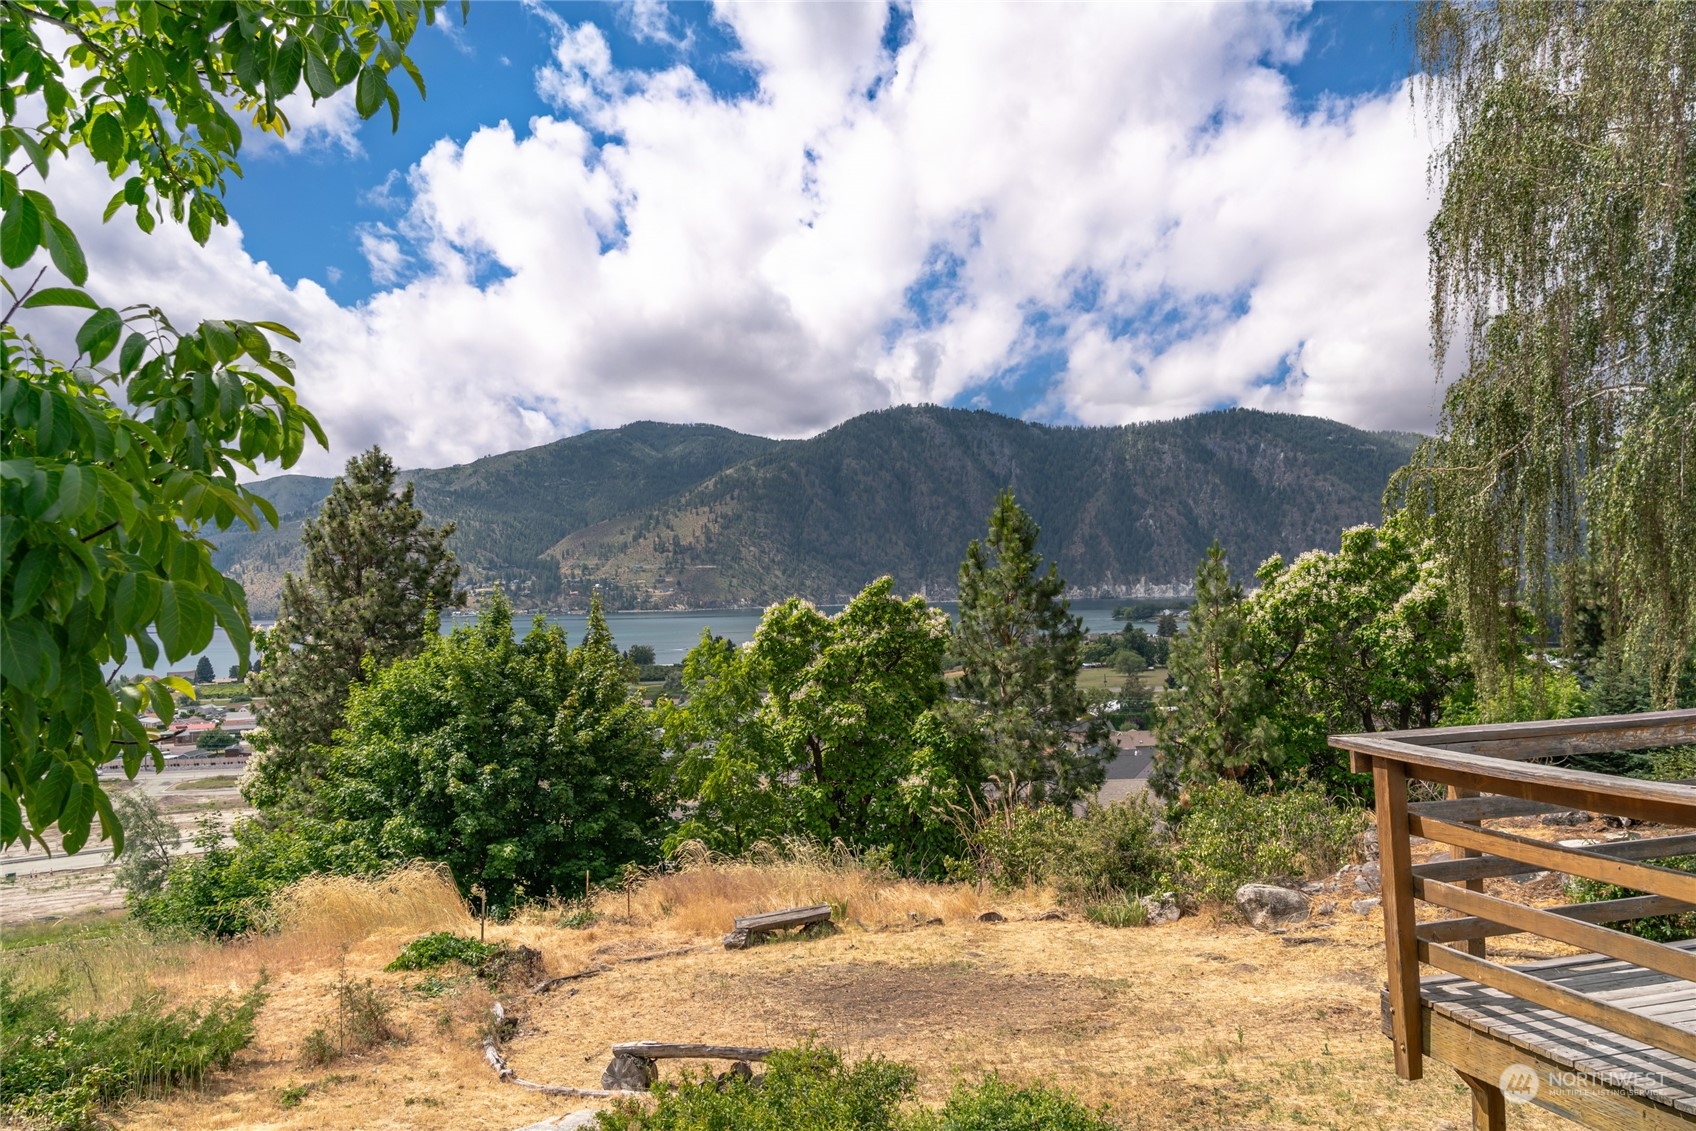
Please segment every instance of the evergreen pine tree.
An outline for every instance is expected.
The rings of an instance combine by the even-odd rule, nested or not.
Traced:
[[[201,656],[196,667],[195,680],[197,684],[211,683],[215,678],[215,670],[208,656]]]
[[[1276,764],[1281,756],[1277,731],[1266,715],[1266,682],[1255,669],[1240,586],[1231,581],[1224,549],[1215,541],[1197,570],[1196,599],[1189,611],[1188,631],[1172,641],[1169,660],[1169,687],[1157,693],[1153,722],[1158,748],[1150,785],[1167,798],[1189,785],[1204,785],[1221,778],[1239,779]]]
[[[316,518],[305,522],[302,537],[308,553],[303,577],[285,577],[278,621],[264,643],[264,666],[256,689],[267,701],[263,716],[268,749],[251,764],[245,788],[250,800],[263,808],[276,805],[296,789],[310,792],[334,730],[341,725],[350,686],[398,659],[414,656],[437,634],[437,612],[464,603],[464,593],[454,588],[460,569],[445,544],[454,526],[426,527],[409,483],[396,493],[396,468],[387,455],[375,447],[348,462]]]
[[[1050,562],[1045,574],[1036,546],[1040,528],[1007,489],[999,495],[985,540],[971,542],[959,574],[960,615],[954,650],[963,665],[957,693],[976,707],[986,746],[986,767],[1006,799],[1066,803],[1098,787],[1105,777],[1105,762],[1111,755],[1104,723],[1089,716],[1087,700],[1077,683],[1084,637],[1081,619],[1070,614],[1057,564]]]

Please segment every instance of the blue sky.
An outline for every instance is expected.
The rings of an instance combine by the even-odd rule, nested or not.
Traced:
[[[296,106],[291,144],[253,143],[227,199],[236,227],[220,237],[201,281],[171,243],[108,228],[102,238],[135,278],[168,277],[184,307],[241,300],[303,332],[302,390],[333,436],[325,467],[376,441],[414,465],[451,462],[639,418],[705,420],[768,435],[805,435],[887,403],[937,401],[1064,423],[1121,423],[1239,404],[1327,415],[1368,427],[1428,427],[1438,400],[1424,345],[1423,228],[1431,207],[1422,177],[1430,142],[1406,96],[1408,7],[1400,4],[995,6],[669,5],[646,1],[617,5],[484,2],[419,35],[412,52],[430,86],[427,101],[401,83],[402,128],[355,120],[346,101]]]

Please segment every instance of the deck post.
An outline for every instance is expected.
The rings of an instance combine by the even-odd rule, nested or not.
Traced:
[[[1465,940],[1464,947],[1467,953],[1480,958],[1487,958],[1487,940],[1483,935]],[[1449,786],[1446,794],[1451,799],[1481,796],[1478,791]],[[1482,852],[1466,848],[1457,848],[1452,851],[1453,859],[1463,859],[1483,856]],[[1485,890],[1484,882],[1480,879],[1462,881],[1468,890],[1481,892]],[[1460,822],[1475,825],[1482,825],[1482,820]]]
[[[1398,1076],[1409,1081],[1422,1078],[1421,999],[1408,821],[1406,768],[1399,763],[1375,757],[1372,761],[1380,849],[1382,906],[1385,934],[1392,1037]]]
[[[1505,1097],[1499,1087],[1463,1072],[1456,1072],[1470,1089],[1473,1131],[1506,1131]]]

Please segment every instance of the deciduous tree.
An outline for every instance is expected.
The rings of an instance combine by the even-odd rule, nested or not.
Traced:
[[[325,836],[356,856],[397,863],[418,857],[448,863],[462,891],[481,883],[492,907],[510,907],[522,894],[541,897],[581,890],[584,872],[605,880],[627,863],[654,859],[669,809],[660,781],[660,750],[648,708],[627,677],[596,598],[583,645],[571,649],[561,629],[538,622],[522,640],[514,640],[509,603],[498,592],[475,624],[431,640],[417,657],[397,661],[354,689],[316,809]]]
[[[1696,336],[1696,55],[1696,20],[1685,4],[1507,1],[1427,3],[1420,9],[1416,37],[1422,86],[1449,136],[1431,166],[1443,193],[1429,232],[1433,289],[1432,326],[1439,368],[1458,344],[1465,370],[1446,394],[1439,436],[1424,447],[1404,485],[1410,511],[1431,516],[1438,543],[1452,564],[1474,662],[1491,695],[1520,651],[1518,607],[1534,609],[1545,637],[1557,616],[1570,638],[1587,578],[1603,578],[1610,631],[1649,675],[1655,703],[1671,707],[1696,643]]]
[[[438,0],[370,4],[341,0],[293,8],[245,0],[188,4],[9,0],[0,7],[0,260],[7,270],[0,331],[0,513],[4,513],[4,623],[0,630],[0,844],[35,840],[57,823],[67,852],[86,844],[94,819],[120,849],[123,831],[93,768],[119,753],[130,776],[157,751],[139,718],[148,708],[169,720],[174,687],[161,680],[109,685],[103,671],[136,653],[150,667],[161,650],[172,663],[204,648],[219,624],[245,660],[249,632],[243,590],[212,567],[207,530],[277,521],[270,505],[238,480],[264,460],[291,466],[310,437],[325,442],[317,423],[294,399],[292,361],[275,342],[295,335],[275,323],[215,318],[181,329],[148,303],[109,307],[83,290],[91,273],[79,241],[45,190],[53,167],[80,149],[122,183],[107,206],[107,218],[127,210],[144,232],[168,217],[201,243],[227,218],[221,199],[243,137],[231,108],[280,135],[289,128],[278,102],[304,84],[316,99],[353,85],[360,115],[399,106],[387,76],[398,67],[423,84],[405,50],[416,28],[436,17]],[[88,310],[69,360],[56,359],[13,322],[19,311],[47,307]]]
[[[980,775],[974,742],[936,713],[943,696],[941,662],[949,637],[946,615],[918,598],[899,600],[888,577],[871,584],[834,617],[797,598],[768,609],[749,647],[740,649],[707,635],[685,660],[686,705],[661,707],[677,794],[692,810],[670,840],[699,839],[720,850],[740,853],[757,841],[794,835],[861,848],[885,849],[914,870],[940,871],[947,853],[958,850],[957,818],[969,811]]]

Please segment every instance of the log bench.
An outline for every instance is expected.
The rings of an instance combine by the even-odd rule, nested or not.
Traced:
[[[793,908],[734,918],[732,931],[723,939],[725,949],[744,949],[757,940],[758,936],[771,932],[793,928],[804,928],[831,921],[832,911],[830,905],[815,905],[807,907]]]
[[[1696,837],[1677,828],[1696,826],[1696,790],[1689,783],[1644,781],[1535,763],[1541,757],[1696,744],[1696,710],[1609,717],[1339,736],[1329,742],[1351,752],[1354,770],[1373,774],[1382,862],[1387,981],[1382,1007],[1399,1077],[1419,1080],[1425,1057],[1453,1067],[1472,1093],[1473,1126],[1479,1131],[1504,1131],[1508,1106],[1529,1103],[1593,1128],[1689,1128],[1696,1125],[1696,942],[1667,944],[1612,929],[1606,925],[1696,910],[1696,874],[1654,862],[1696,853]],[[1547,842],[1489,822],[1573,809],[1647,824],[1643,835],[1608,843]],[[1515,899],[1512,884],[1485,891],[1485,880],[1539,872],[1581,877],[1627,890],[1621,898],[1555,907],[1534,907]],[[1534,935],[1577,949],[1579,954],[1514,966],[1490,960],[1487,939],[1508,934]],[[1414,864],[1410,854],[1414,837],[1448,845],[1453,858]],[[1410,780],[1449,786],[1448,800],[1408,801]],[[1451,918],[1420,919],[1416,902],[1444,910]]]

